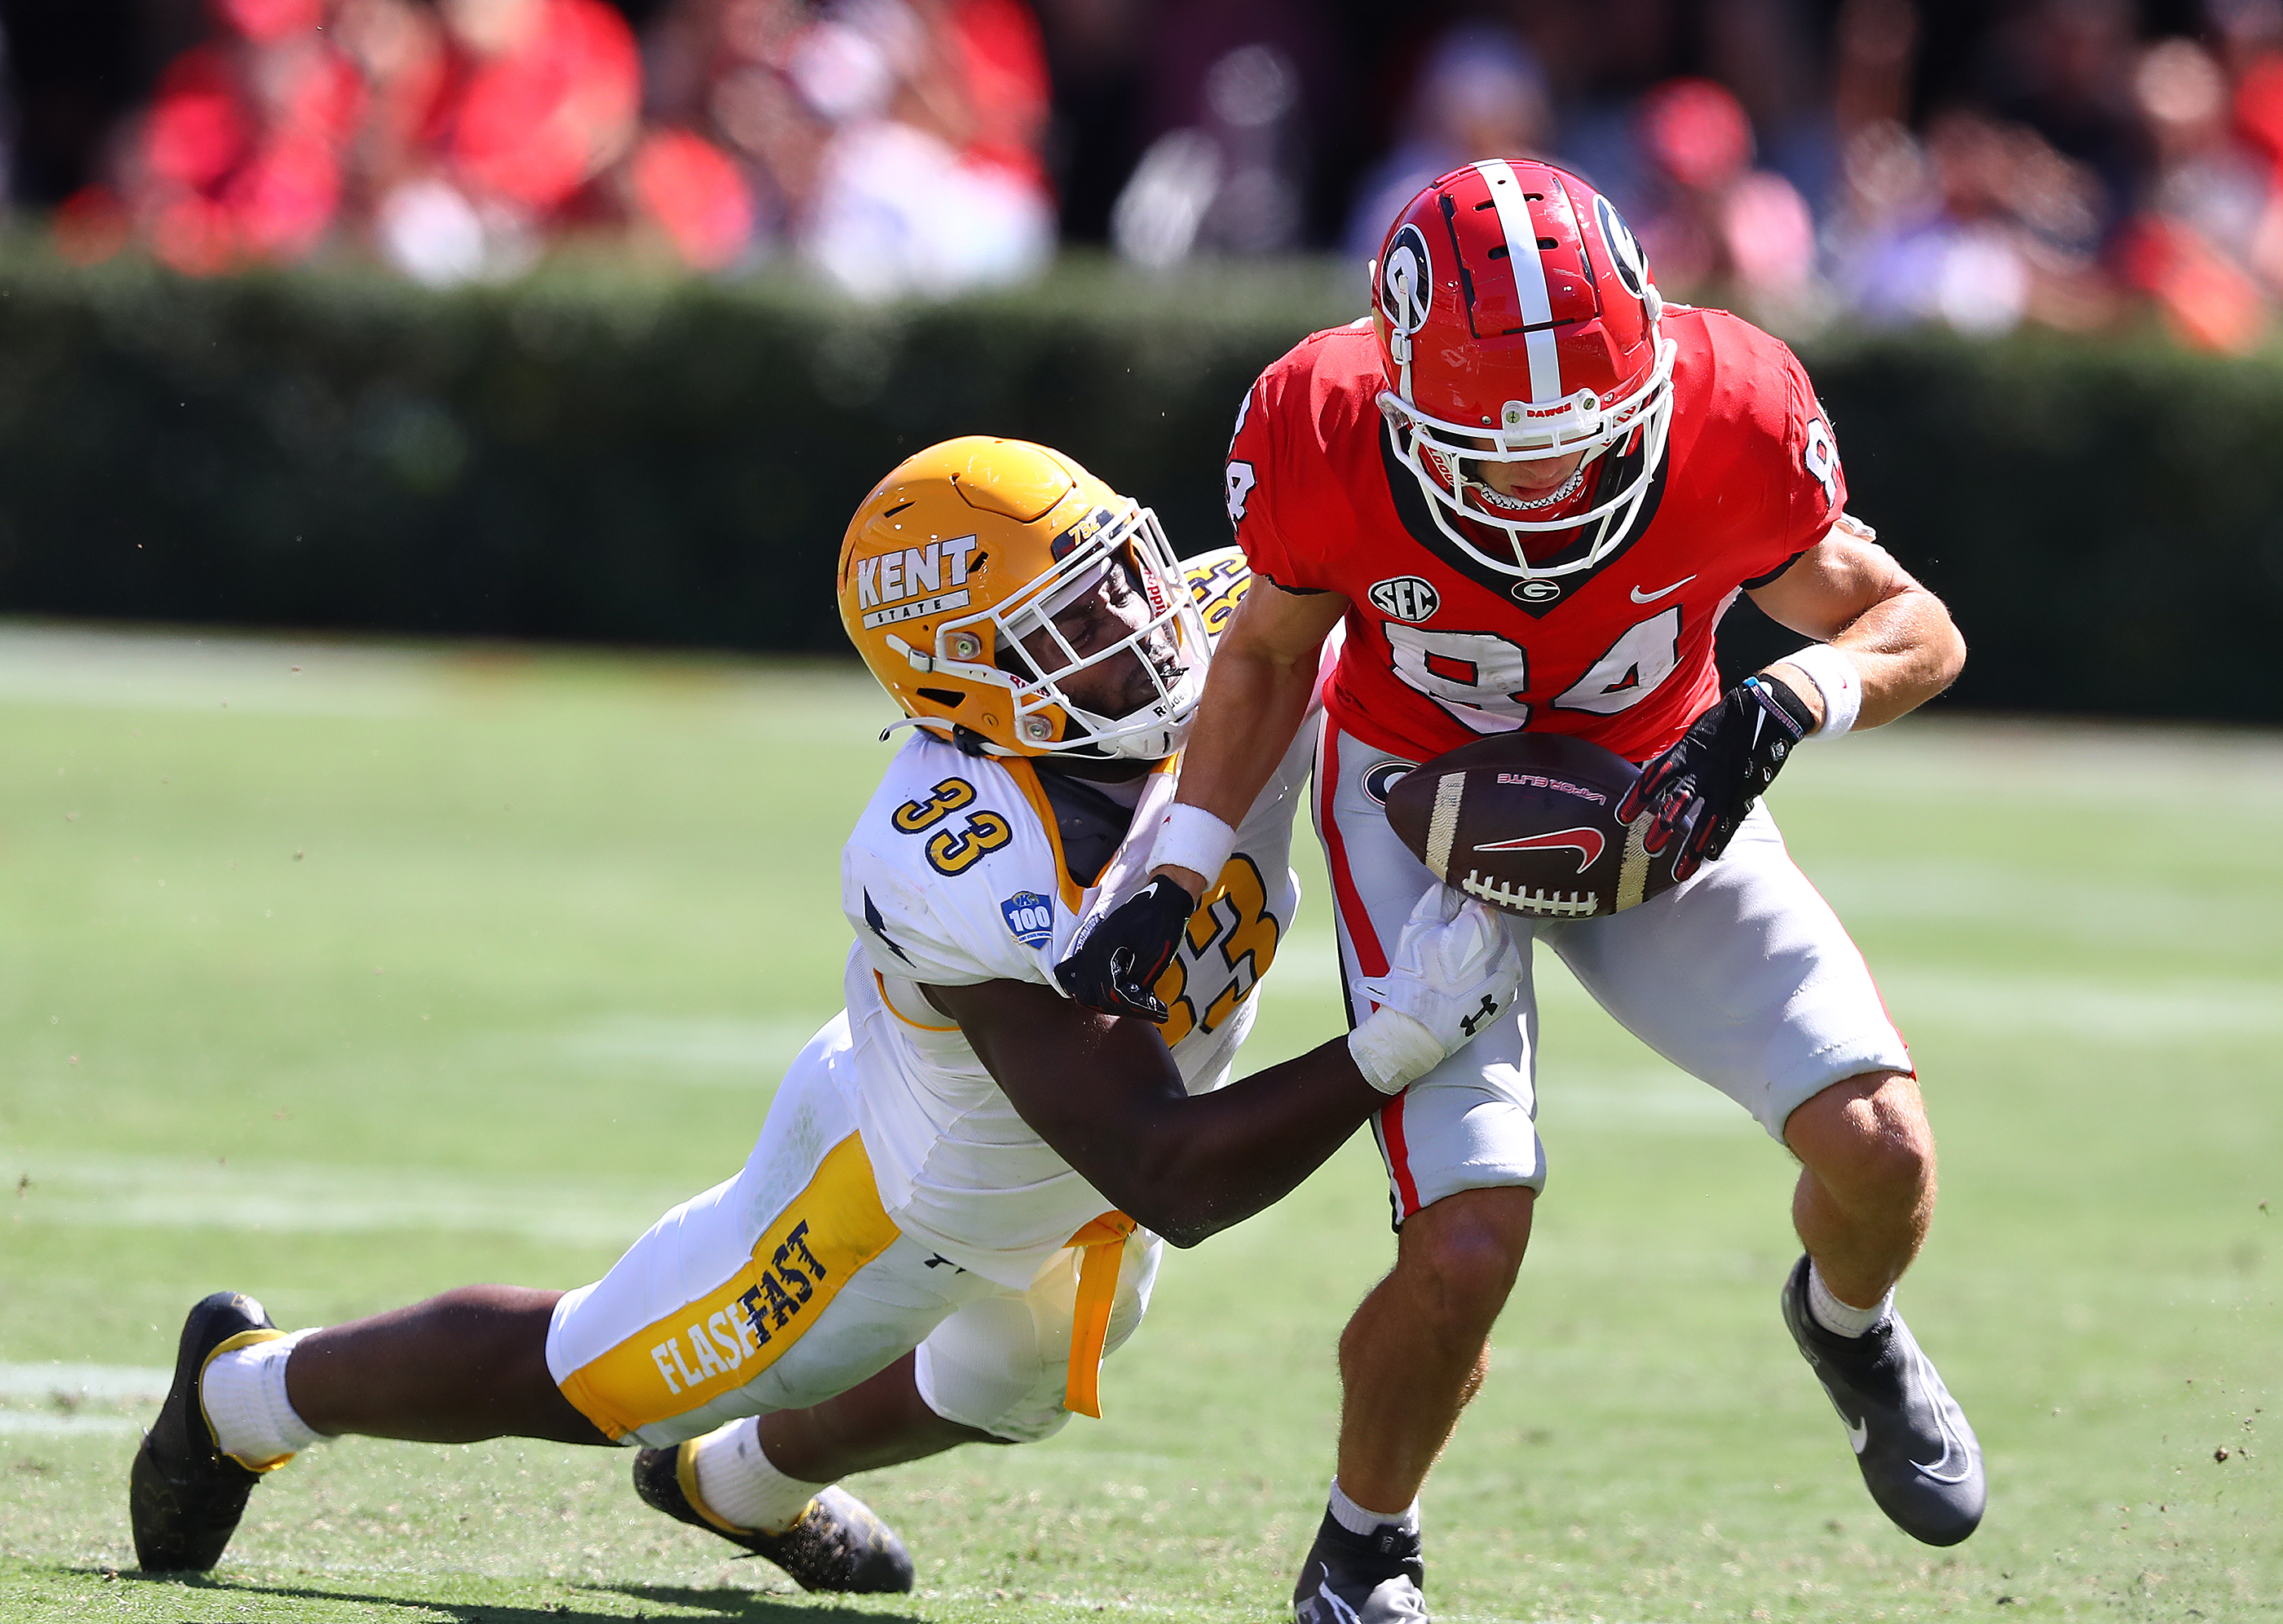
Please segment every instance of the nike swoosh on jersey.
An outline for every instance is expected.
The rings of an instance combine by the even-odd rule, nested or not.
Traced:
[[[1859,1456],[1866,1447],[1868,1434],[1867,1421],[1850,1421],[1846,1427],[1847,1436],[1854,1452]]]
[[[1637,587],[1631,589],[1631,599],[1637,603],[1647,603],[1672,592],[1697,578],[1694,574],[1653,592],[1644,593]]]

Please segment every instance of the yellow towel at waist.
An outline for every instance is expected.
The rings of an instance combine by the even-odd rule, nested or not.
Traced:
[[[1073,1233],[1065,1245],[1081,1249],[1066,1387],[1065,1406],[1070,1411],[1099,1418],[1099,1374],[1120,1275],[1125,1241],[1138,1227],[1134,1220],[1115,1209],[1096,1217]]]

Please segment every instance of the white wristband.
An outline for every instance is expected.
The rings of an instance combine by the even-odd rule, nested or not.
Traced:
[[[1860,672],[1850,656],[1828,644],[1816,642],[1782,657],[1784,661],[1804,672],[1820,693],[1824,703],[1824,720],[1813,736],[1834,739],[1850,731],[1859,715],[1862,695]]]
[[[1348,1050],[1364,1078],[1381,1092],[1393,1096],[1445,1059],[1445,1052],[1429,1028],[1414,1017],[1392,1007],[1380,1007],[1349,1034]]]
[[[1203,808],[1177,803],[1169,809],[1158,828],[1151,854],[1152,867],[1178,866],[1201,874],[1209,887],[1216,882],[1235,848],[1237,833],[1226,821]]]

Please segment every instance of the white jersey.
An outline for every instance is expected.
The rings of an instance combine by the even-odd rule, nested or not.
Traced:
[[[856,934],[845,979],[852,1044],[833,1069],[870,1159],[884,1207],[900,1230],[959,1266],[1017,1290],[1027,1287],[1044,1262],[1112,1206],[1024,1122],[961,1032],[918,989],[1007,979],[1059,988],[1052,973],[1084,921],[1126,893],[1146,870],[1147,846],[1173,783],[1170,771],[1153,773],[1134,812],[1081,779],[1035,768],[1028,759],[970,757],[928,732],[916,732],[899,750],[843,851],[844,908]],[[1299,890],[1290,864],[1293,822],[1303,800],[1315,730],[1305,727],[1241,825],[1233,854],[1156,989],[1173,1014],[1163,1030],[1186,1087],[1193,1094],[1220,1087],[1255,1014],[1252,994],[1293,921]],[[1243,560],[1234,548],[1189,563],[1189,571],[1243,579]],[[1126,850],[1129,827],[1144,833]]]

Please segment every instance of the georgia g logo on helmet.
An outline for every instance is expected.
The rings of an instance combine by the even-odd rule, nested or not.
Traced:
[[[1379,306],[1399,359],[1407,358],[1411,338],[1426,327],[1433,296],[1433,267],[1426,238],[1415,225],[1406,224],[1397,232],[1384,251],[1379,268]]]
[[[1376,300],[1386,387],[1378,397],[1393,454],[1416,479],[1432,524],[1444,539],[1492,571],[1519,580],[1522,602],[1554,602],[1560,576],[1589,572],[1623,544],[1642,518],[1664,460],[1671,416],[1675,344],[1660,332],[1662,304],[1640,244],[1609,200],[1576,175],[1540,160],[1486,159],[1458,168],[1425,186],[1395,218],[1385,241]],[[1485,474],[1492,466],[1566,462],[1576,487],[1558,498],[1517,502]],[[1445,281],[1422,284],[1431,239]]]
[[[1609,250],[1615,271],[1626,290],[1637,298],[1644,297],[1648,283],[1646,257],[1636,237],[1606,197],[1594,197],[1594,215]]]

